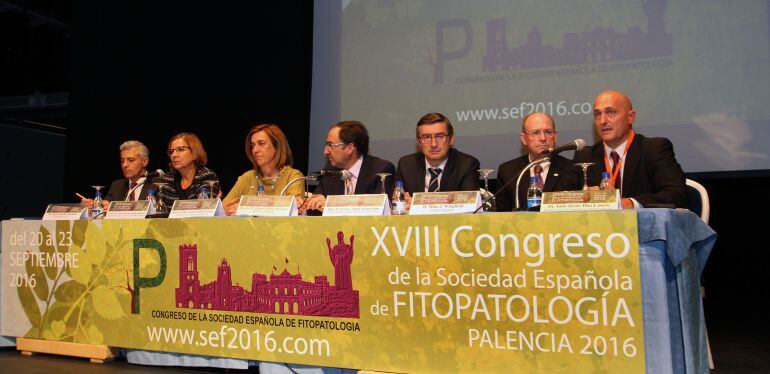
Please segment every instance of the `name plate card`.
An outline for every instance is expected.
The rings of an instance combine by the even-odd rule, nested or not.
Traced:
[[[326,204],[324,209],[323,216],[358,216],[381,215],[390,215],[390,208],[388,196],[384,194],[365,194],[361,195],[331,195],[326,197]]]
[[[169,218],[211,217],[219,217],[225,215],[222,204],[220,199],[202,199],[180,200],[176,200],[169,215]]]
[[[75,220],[88,218],[87,212],[87,208],[80,206],[80,204],[49,204],[42,218],[44,220]]]
[[[619,190],[613,189],[611,190],[595,190],[573,191],[549,192],[544,193],[540,212],[558,211],[579,211],[602,210],[621,210]]]
[[[409,213],[411,215],[438,214],[448,214],[471,213],[475,212],[481,205],[481,197],[479,191],[455,191],[451,192],[443,192],[415,193],[412,200],[412,204]]]
[[[255,216],[278,217],[297,216],[298,212],[294,196],[265,196],[245,195],[241,197],[236,213],[239,216]]]
[[[154,207],[151,205],[149,200],[140,200],[138,201],[113,201],[111,202],[107,213],[104,219],[144,219],[147,215],[156,213]]]

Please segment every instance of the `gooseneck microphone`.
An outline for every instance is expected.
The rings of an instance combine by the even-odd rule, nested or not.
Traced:
[[[550,155],[554,155],[562,152],[571,150],[580,151],[585,148],[586,142],[582,139],[576,139],[571,142],[554,148],[550,148],[542,153],[539,157],[545,154]]]
[[[349,170],[341,170],[337,171],[331,170],[321,170],[309,174],[311,175],[315,175],[320,177],[329,176],[338,178],[342,180],[346,180],[351,179],[352,175]]]
[[[163,177],[165,174],[164,170],[158,169],[156,171],[148,173],[146,176],[146,180],[149,179],[157,177]]]

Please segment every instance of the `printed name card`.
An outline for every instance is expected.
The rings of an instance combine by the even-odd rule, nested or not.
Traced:
[[[619,190],[615,189],[610,190],[591,190],[575,191],[547,192],[543,194],[542,206],[540,212],[559,211],[579,211],[602,210],[621,210]]]
[[[154,207],[151,205],[149,200],[140,200],[138,201],[113,201],[111,202],[107,213],[104,219],[144,219],[147,215],[156,213]]]
[[[450,192],[415,193],[412,200],[412,204],[409,213],[411,215],[438,214],[448,214],[471,213],[475,212],[481,205],[481,197],[479,191],[454,191]]]
[[[327,196],[323,216],[357,216],[380,215],[390,215],[390,208],[388,196],[384,194],[368,194],[364,195],[333,195]]]
[[[47,207],[42,219],[45,220],[75,220],[88,218],[87,212],[87,208],[80,206],[80,204],[49,204]]]
[[[225,215],[222,204],[220,199],[193,199],[189,200],[176,200],[169,215],[169,218],[179,218],[202,217],[219,217]]]
[[[297,216],[298,212],[294,196],[266,196],[245,195],[241,197],[236,213],[239,216],[257,216],[276,217]]]

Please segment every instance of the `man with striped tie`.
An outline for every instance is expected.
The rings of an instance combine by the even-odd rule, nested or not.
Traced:
[[[553,118],[546,114],[534,112],[523,118],[520,139],[526,149],[527,154],[504,163],[499,166],[497,174],[498,186],[505,186],[503,191],[498,192],[496,199],[496,211],[512,211],[515,207],[515,197],[516,180],[523,169],[542,152],[556,146],[557,134]],[[529,170],[529,174],[522,177],[519,186],[519,207],[526,207],[526,192],[529,185],[530,177],[537,177],[544,192],[578,190],[582,188],[582,171],[570,160],[559,155],[554,155],[549,162],[539,164]]]
[[[120,201],[134,201],[146,199],[149,185],[145,183],[147,171],[146,169],[149,161],[149,152],[147,147],[141,142],[134,140],[129,140],[120,145],[120,157],[121,167],[124,178],[114,181],[104,199],[107,202],[115,200]]]
[[[112,182],[107,193],[103,198],[104,209],[107,209],[111,201],[134,201],[146,199],[149,185],[145,183],[147,172],[146,168],[149,162],[149,149],[142,143],[135,140],[130,140],[120,144],[120,159],[121,167],[124,178],[119,179]],[[83,199],[80,204],[89,206],[93,203],[91,199]]]
[[[454,140],[454,131],[450,120],[441,113],[428,113],[418,121],[416,129],[416,138],[419,152],[402,157],[398,162],[397,173],[397,180],[403,181],[406,194],[412,194],[416,192],[465,191],[479,190],[479,172],[480,164],[478,159],[453,148]]]
[[[382,182],[377,174],[386,173],[392,176],[395,171],[394,165],[388,161],[369,154],[369,137],[367,128],[359,121],[342,121],[332,126],[328,133],[324,148],[324,156],[328,159],[327,171],[347,171],[348,178],[343,179],[331,177],[321,178],[313,196],[306,200],[298,202],[300,214],[306,211],[311,215],[316,215],[323,211],[327,195],[368,194],[376,194],[382,191]],[[393,177],[387,177],[385,184],[386,193],[390,196],[393,191]]]

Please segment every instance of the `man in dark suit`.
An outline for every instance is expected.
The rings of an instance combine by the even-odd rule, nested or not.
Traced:
[[[145,183],[147,171],[146,170],[149,160],[149,152],[147,148],[142,142],[131,140],[123,143],[120,147],[120,158],[121,166],[124,178],[114,181],[111,185],[108,192],[103,199],[108,203],[111,201],[135,201],[147,199],[147,192],[149,185]]]
[[[134,140],[129,140],[120,145],[120,159],[121,167],[124,178],[119,179],[112,182],[108,191],[103,200],[104,209],[107,209],[111,201],[134,201],[146,199],[149,183],[145,183],[147,171],[146,170],[149,160],[149,152],[147,147],[141,142]],[[85,199],[81,201],[81,205],[91,206],[93,199]]]
[[[455,191],[473,191],[479,189],[479,160],[474,157],[453,149],[454,139],[454,131],[450,120],[441,113],[428,113],[418,121],[416,130],[417,142],[420,151],[403,157],[398,161],[397,180],[403,181],[405,190],[409,195],[418,192]]]
[[[498,192],[496,199],[497,211],[512,211],[516,208],[515,198],[516,180],[524,168],[542,152],[555,147],[558,133],[555,128],[555,123],[552,117],[543,113],[532,113],[523,118],[520,140],[527,149],[528,153],[518,158],[505,162],[499,166],[497,174],[498,185],[505,190]],[[549,162],[545,162],[530,168],[528,173],[521,178],[518,195],[520,209],[527,208],[526,196],[530,181],[530,177],[538,177],[544,192],[578,190],[582,188],[582,171],[569,160],[559,155],[554,155]]]
[[[378,173],[389,173],[390,177],[386,179],[385,188],[388,195],[392,194],[393,186],[392,177],[395,173],[395,167],[391,162],[368,154],[369,148],[369,139],[368,132],[363,124],[357,121],[343,121],[333,126],[328,133],[324,153],[330,165],[327,170],[338,171],[347,170],[351,176],[348,180],[327,176],[321,178],[313,196],[305,201],[300,201],[301,211],[309,210],[322,211],[325,204],[325,196],[330,195],[355,194],[372,194],[381,193],[382,185]]]
[[[632,127],[636,117],[636,113],[629,98],[620,92],[606,90],[597,96],[594,105],[594,126],[602,140],[591,147],[575,154],[574,162],[594,162],[588,173],[588,185],[599,185],[602,172],[608,171],[615,186],[620,186],[623,208],[635,208],[647,206],[651,204],[665,204],[685,208],[687,203],[684,171],[676,160],[672,144],[667,138],[649,138],[635,133]]]

